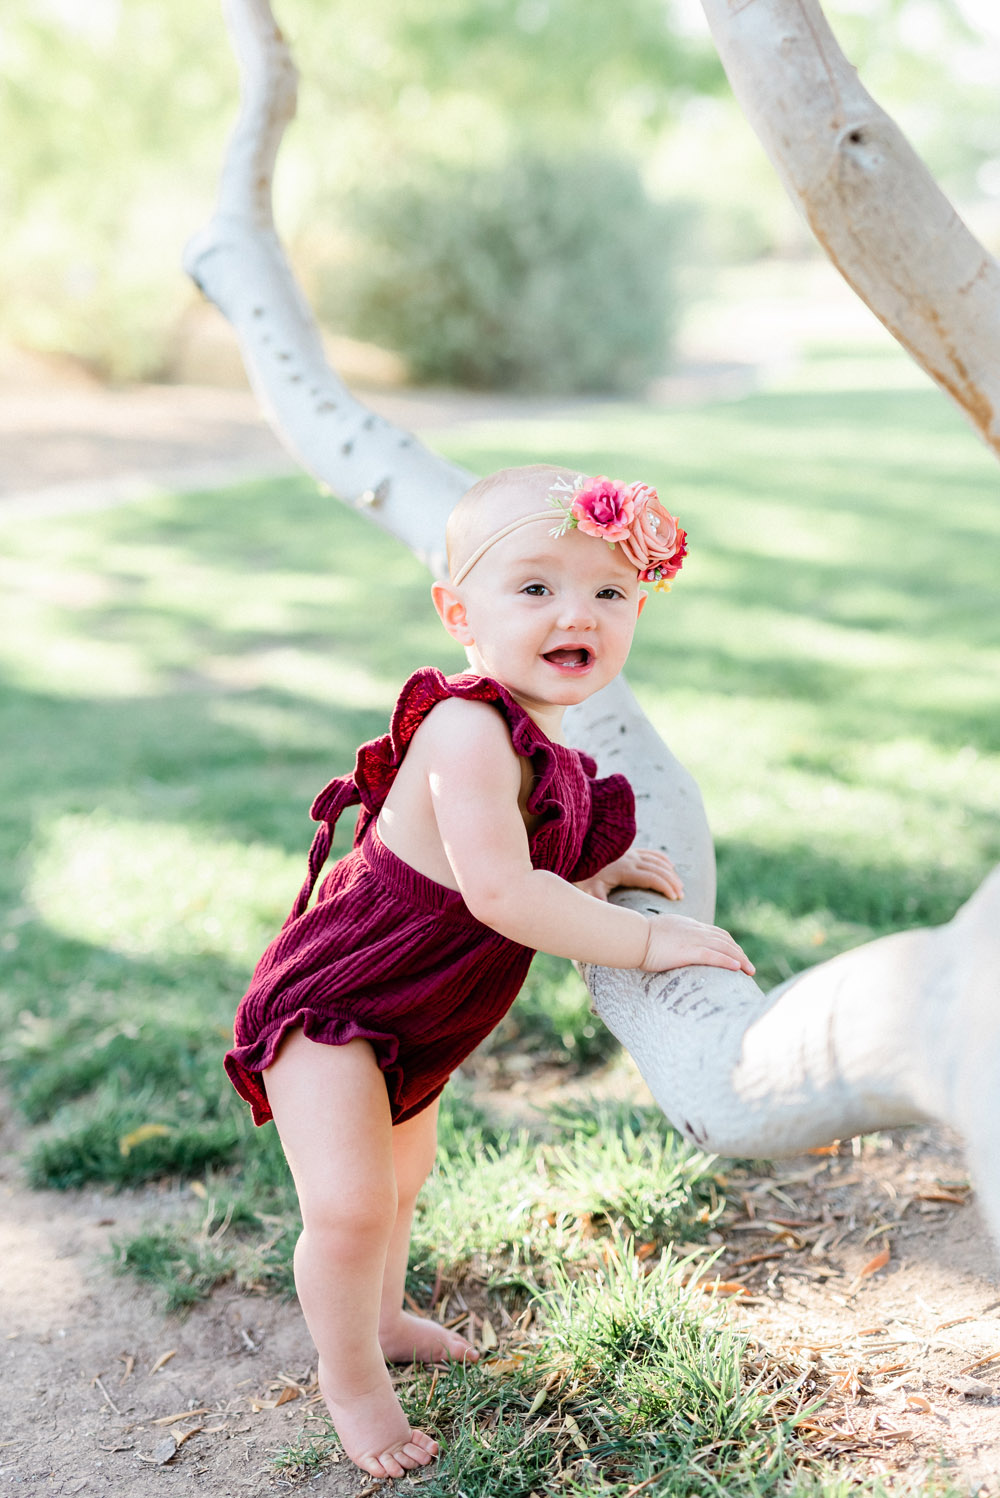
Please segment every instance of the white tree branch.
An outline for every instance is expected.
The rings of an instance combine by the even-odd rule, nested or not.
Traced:
[[[350,393],[327,362],[316,323],[293,275],[272,221],[272,171],[283,134],[296,109],[297,72],[267,0],[222,0],[241,71],[241,108],[221,175],[219,199],[214,217],[187,245],[183,262],[188,274],[231,323],[237,335],[250,381],[269,421],[298,461],[346,502],[366,511],[376,523],[399,538],[436,573],[441,572],[446,515],[474,477],[421,445],[414,436],[383,419]]]
[[[864,89],[833,36],[817,0],[702,0],[709,25],[735,94],[793,200],[836,267],[887,328],[958,405],[980,436],[1000,455],[1000,265],[971,234],[896,125]]]
[[[978,1141],[996,1226],[1000,1230],[1000,1172],[987,1156],[993,1093],[978,1113],[968,1099],[974,1081],[996,1087],[999,1017],[984,1039],[983,1015],[996,1011],[1000,896],[998,877],[946,928],[888,938],[814,969],[767,997],[748,978],[702,968],[657,975],[590,969],[585,974],[597,1011],[633,1054],[660,1105],[678,1127],[707,1148],[741,1155],[786,1153],[839,1135],[934,1116],[965,1125]],[[295,70],[266,0],[226,0],[226,12],[242,68],[243,106],[225,164],[217,213],[187,249],[186,264],[194,279],[231,321],[240,339],[250,378],[273,425],[300,460],[340,497],[369,510],[373,518],[439,571],[445,518],[470,477],[356,401],[326,363],[316,327],[274,232],[270,203],[271,172],[284,127],[294,112]],[[711,920],[715,895],[714,855],[698,787],[665,747],[620,679],[566,719],[571,739],[597,757],[603,773],[624,770],[636,791],[640,840],[669,852],[686,880],[685,910]],[[664,908],[655,896],[631,891],[619,897],[638,908]],[[924,299],[933,299],[934,282],[926,281]]]

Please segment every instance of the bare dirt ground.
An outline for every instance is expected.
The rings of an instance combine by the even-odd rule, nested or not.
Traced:
[[[265,1495],[288,1488],[272,1457],[316,1415],[309,1401],[312,1349],[296,1306],[224,1290],[183,1318],[164,1316],[153,1297],[110,1271],[113,1241],[138,1222],[187,1209],[191,1199],[173,1188],[118,1194],[29,1192],[19,1179],[17,1125],[8,1117],[0,1139],[0,1492],[142,1498],[149,1494]],[[994,1254],[967,1187],[960,1145],[943,1131],[922,1131],[879,1138],[861,1151],[783,1162],[772,1174],[733,1180],[719,1273],[735,1288],[731,1312],[758,1342],[760,1365],[777,1362],[833,1393],[809,1438],[862,1471],[914,1470],[939,1455],[975,1494],[1000,1493],[1000,1299]],[[127,501],[161,487],[194,487],[291,468],[245,390],[157,387],[117,392],[22,365],[0,382],[0,506],[26,516]],[[504,416],[540,414],[538,404],[386,391],[372,403],[415,430]],[[304,1487],[342,1498],[373,1486],[344,1465],[307,1480]],[[508,1112],[529,1112],[524,1082],[504,1094]],[[674,396],[707,391],[694,374]]]

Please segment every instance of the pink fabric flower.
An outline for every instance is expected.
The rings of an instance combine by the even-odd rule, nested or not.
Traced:
[[[632,488],[604,477],[596,477],[575,495],[571,507],[571,513],[581,531],[611,543],[626,541],[630,534],[635,508]]]
[[[580,476],[571,484],[563,479],[558,480],[549,493],[549,502],[562,516],[561,523],[550,532],[554,536],[562,536],[575,527],[613,546],[619,544],[627,561],[636,568],[640,582],[655,584],[657,589],[669,591],[669,582],[679,571],[687,552],[687,535],[676,520],[662,505],[655,490],[639,481],[628,485],[601,476],[587,480]]]
[[[650,582],[673,577],[679,571],[686,553],[686,534],[677,521],[661,504],[655,490],[643,484],[635,483],[626,491],[632,503],[633,519],[627,534],[620,538],[622,553],[637,569],[641,581]]]

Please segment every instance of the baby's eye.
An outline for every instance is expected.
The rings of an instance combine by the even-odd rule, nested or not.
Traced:
[[[624,599],[625,593],[617,587],[610,586],[599,590],[596,596],[601,599]]]
[[[549,591],[545,584],[538,583],[531,583],[525,586],[521,591],[529,596],[536,597],[546,596]]]

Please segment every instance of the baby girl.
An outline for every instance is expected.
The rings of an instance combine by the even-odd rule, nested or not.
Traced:
[[[353,774],[330,782],[311,809],[319,828],[310,853],[308,878],[285,925],[265,953],[239,1010],[226,1070],[260,1124],[273,1117],[294,1178],[304,1225],[295,1253],[296,1289],[318,1353],[319,1385],[348,1456],[374,1477],[398,1477],[433,1460],[438,1445],[423,1431],[411,1428],[396,1397],[385,1363],[476,1358],[476,1351],[458,1335],[402,1309],[411,1222],[417,1194],[434,1161],[438,1097],[450,1074],[508,1011],[536,950],[599,965],[657,971],[699,964],[754,971],[730,934],[678,914],[649,916],[607,902],[614,887],[646,888],[676,900],[683,893],[677,873],[664,853],[635,847],[633,794],[622,775],[598,780],[592,760],[561,742],[562,715],[610,682],[623,668],[646,597],[643,582],[663,587],[684,559],[685,535],[651,489],[539,465],[501,471],[470,488],[449,518],[449,581],[433,584],[432,599],[446,629],[465,649],[470,671],[453,677],[421,669],[403,685],[388,735],[360,748]],[[315,904],[309,905],[340,812],[359,805],[354,848],[322,879]]]

